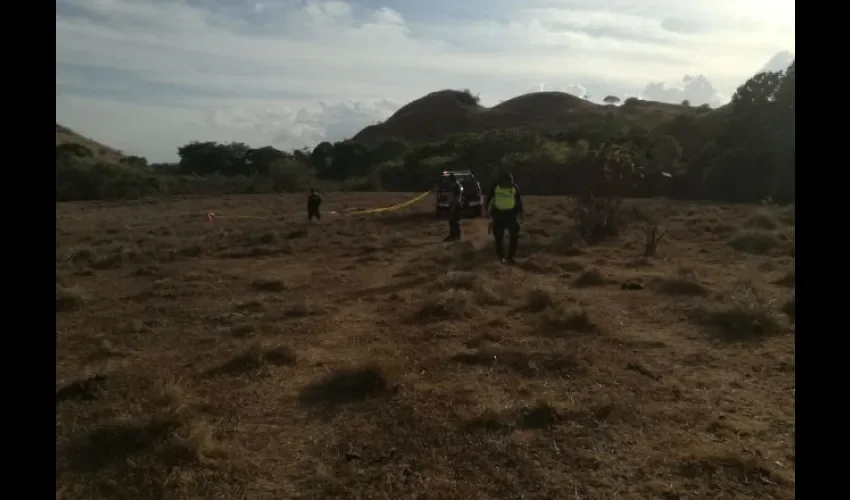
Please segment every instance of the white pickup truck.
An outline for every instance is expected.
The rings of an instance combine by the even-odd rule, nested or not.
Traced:
[[[451,203],[452,189],[452,183],[449,175],[454,174],[462,188],[462,214],[474,217],[480,217],[483,212],[483,194],[479,183],[470,170],[461,170],[459,171],[442,171],[435,190],[436,196],[436,215],[440,217],[447,213]]]

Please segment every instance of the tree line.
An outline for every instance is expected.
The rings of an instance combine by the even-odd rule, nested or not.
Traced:
[[[422,144],[410,144],[395,138],[373,146],[350,140],[320,143],[311,149],[283,151],[270,146],[255,149],[243,143],[193,142],[178,148],[179,163],[150,165],[143,157],[123,157],[119,164],[99,162],[83,145],[57,145],[57,200],[127,198],[165,194],[269,192],[297,191],[313,184],[322,189],[405,191],[424,191],[432,186],[441,169],[472,169],[485,184],[494,181],[501,172],[512,171],[526,193],[577,195],[586,176],[581,158],[605,145],[623,146],[634,152],[633,173],[636,179],[629,196],[661,196],[746,202],[762,201],[789,202],[794,199],[794,154],[795,62],[786,71],[757,73],[738,88],[729,105],[713,111],[677,117],[651,130],[629,121],[612,110],[596,119],[549,134],[526,129],[498,130],[457,135]],[[610,95],[606,101],[614,105],[618,100]],[[633,106],[633,97],[620,106]]]

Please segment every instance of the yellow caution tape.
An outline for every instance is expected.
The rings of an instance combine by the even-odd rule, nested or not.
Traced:
[[[429,190],[411,199],[392,206],[369,209],[361,209],[353,208],[340,211],[342,214],[351,215],[377,213],[397,210],[410,205],[422,199],[434,191]],[[238,215],[220,215],[208,210],[205,218],[207,222],[212,222],[213,219],[278,219],[281,217],[273,216],[260,216]],[[332,215],[338,212],[331,211]],[[185,215],[195,215],[193,214],[182,214]],[[293,218],[298,216],[289,216]]]
[[[422,199],[431,193],[433,190],[429,190],[409,200],[392,206],[370,209],[349,209],[343,212],[349,214],[364,214],[391,211],[397,210],[406,207]]]

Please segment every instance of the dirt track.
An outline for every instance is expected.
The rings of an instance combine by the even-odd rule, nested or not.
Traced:
[[[573,236],[565,198],[531,198],[517,267],[497,265],[484,219],[463,221],[466,242],[444,245],[445,224],[434,220],[428,202],[383,215],[331,216],[330,211],[391,205],[410,195],[399,194],[328,195],[322,224],[305,228],[302,196],[236,196],[215,200],[57,204],[57,391],[58,498],[194,499],[279,498],[439,499],[794,498],[794,363],[791,291],[793,286],[793,215],[788,210],[635,200],[624,211],[631,224],[618,239],[588,249]],[[658,218],[670,231],[654,259],[641,258],[644,217]],[[221,216],[211,224],[202,222],[205,208]]]

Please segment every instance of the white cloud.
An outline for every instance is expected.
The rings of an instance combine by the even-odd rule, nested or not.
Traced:
[[[717,107],[728,102],[729,97],[719,92],[704,75],[694,76],[686,75],[681,81],[671,85],[663,82],[650,82],[639,96],[641,99],[664,102],[679,103],[687,100],[692,105],[696,106],[706,104]]]
[[[191,140],[240,140],[256,145],[299,147],[349,136],[363,126],[387,118],[400,104],[442,88],[469,88],[480,94],[487,105],[539,87],[592,94],[636,94],[650,81],[678,80],[684,74],[706,74],[719,93],[728,94],[779,50],[794,50],[794,2],[703,0],[693,2],[604,0],[531,0],[516,4],[501,0],[469,0],[460,16],[456,0],[424,3],[407,0],[280,0],[260,2],[237,0],[57,0],[57,121],[103,142],[157,160],[174,159],[177,147]]]

